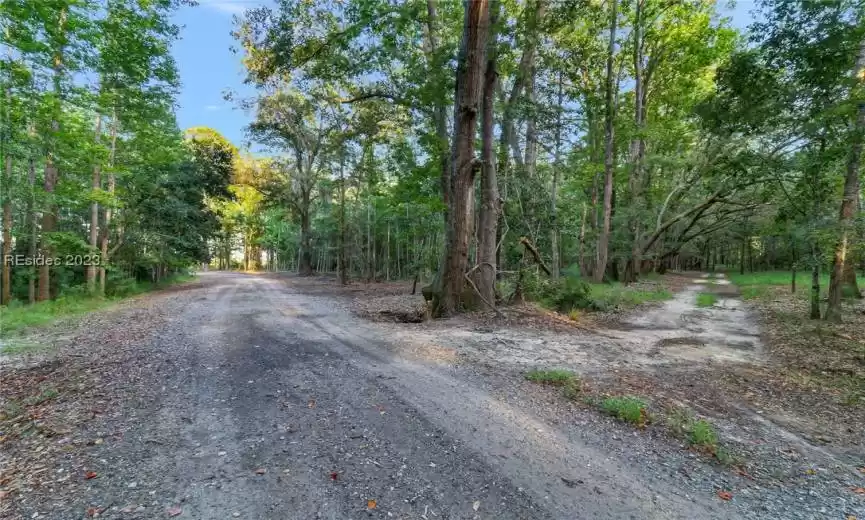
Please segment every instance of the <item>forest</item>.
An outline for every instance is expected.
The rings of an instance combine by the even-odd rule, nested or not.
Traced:
[[[178,128],[174,113],[179,77],[169,49],[182,32],[170,19],[183,0],[4,0],[0,3],[2,124],[2,305],[27,305],[69,297],[121,296],[141,283],[156,283],[194,267],[335,273],[341,282],[409,279],[422,286],[435,316],[502,305],[517,298],[548,299],[561,311],[586,305],[591,284],[629,284],[668,270],[751,272],[782,270],[809,274],[811,317],[841,322],[845,298],[861,297],[856,271],[865,269],[865,219],[862,211],[861,160],[865,122],[865,10],[857,0],[760,0],[748,30],[736,30],[715,0],[403,0],[280,0],[235,16],[233,37],[255,97],[228,94],[229,101],[253,116],[246,143],[231,143],[210,127]]]

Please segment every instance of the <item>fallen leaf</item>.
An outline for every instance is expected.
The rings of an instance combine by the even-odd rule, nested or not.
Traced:
[[[169,517],[174,517],[179,516],[183,512],[181,507],[179,506],[173,506],[167,510],[167,513]]]
[[[375,499],[368,499],[367,504],[367,508],[370,509],[376,509],[377,505],[377,503]]]
[[[97,473],[93,471],[87,471],[85,474],[85,479],[92,479],[97,477]]]
[[[313,399],[309,401],[308,406],[310,408],[314,408],[316,405],[316,401]]]
[[[717,493],[718,497],[722,499],[723,500],[731,500],[733,497],[732,493],[731,493],[727,491],[719,490]]]
[[[255,470],[255,473],[259,475],[262,475],[266,473],[266,469],[264,468],[259,468]]]
[[[331,472],[330,475],[331,480],[336,481],[338,478],[338,473],[336,472]]]
[[[856,517],[852,515],[848,515],[846,518],[846,520],[857,520],[857,518]]]
[[[480,501],[474,501],[473,504],[473,509],[474,511],[478,511],[480,506]]]
[[[854,487],[850,489],[857,494],[865,495],[865,488],[861,487]]]

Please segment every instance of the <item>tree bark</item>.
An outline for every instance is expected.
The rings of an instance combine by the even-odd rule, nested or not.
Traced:
[[[91,202],[91,212],[89,236],[89,244],[94,252],[98,249],[99,205],[95,200]],[[96,276],[97,268],[95,263],[90,263],[86,268],[86,282],[89,293],[94,293],[96,289]],[[101,186],[101,166],[97,160],[93,167],[92,181],[91,185],[94,197]],[[102,115],[97,113],[95,127],[95,137],[98,142],[102,129]]]
[[[557,119],[556,124],[552,179],[550,194],[550,206],[551,228],[550,232],[552,276],[555,281],[559,278],[561,265],[559,250],[559,229],[557,205],[561,152],[563,103],[564,96],[563,89],[563,73],[559,70],[557,90]],[[584,234],[584,214],[580,235],[580,261],[582,261],[582,250]]]
[[[345,148],[344,142],[340,150],[340,169],[339,173],[340,195],[339,223],[340,229],[339,233],[338,274],[340,284],[344,285],[348,284],[348,280],[346,260],[346,237],[345,214],[345,177],[344,173],[345,159]]]
[[[497,60],[495,26],[498,19],[499,2],[493,0],[495,4],[492,10],[487,48],[487,58],[484,76],[482,99],[482,121],[481,125],[482,143],[481,159],[483,163],[481,181],[481,205],[479,219],[477,260],[478,264],[476,283],[481,299],[489,305],[495,306],[495,288],[497,264],[496,252],[497,246],[497,231],[500,206],[494,145],[494,105],[497,77],[496,62]]]
[[[60,118],[62,109],[61,101],[62,93],[61,84],[66,34],[67,9],[63,6],[58,15],[58,31],[56,41],[52,42],[55,46],[53,58],[53,97],[52,118],[49,139],[48,151],[44,171],[44,188],[49,201],[47,209],[43,214],[41,230],[42,234],[40,252],[46,258],[51,257],[53,252],[50,242],[50,234],[55,230],[57,207],[53,200],[53,194],[58,178],[58,170],[55,163],[56,141],[59,131]],[[51,299],[50,282],[50,265],[41,265],[39,269],[39,281],[37,301],[45,301]]]
[[[447,109],[443,100],[437,99],[435,102],[433,115],[440,157],[440,181],[444,205],[448,206],[450,166],[449,168],[448,146],[449,138],[447,124]],[[439,46],[437,25],[438,19],[436,4],[436,0],[427,0],[427,20],[428,44],[427,61],[434,67],[439,66],[437,55]],[[447,215],[444,220],[447,221]]]
[[[37,253],[38,242],[37,231],[37,225],[38,217],[36,209],[35,180],[36,176],[35,167],[35,162],[31,156],[28,166],[28,183],[30,190],[30,196],[28,202],[27,213],[28,217],[29,237],[28,254],[30,258],[34,258]],[[28,274],[28,303],[32,305],[36,302],[36,277],[37,275],[35,266],[30,266]]]
[[[828,321],[841,322],[841,303],[844,278],[852,238],[854,234],[853,227],[858,202],[860,186],[859,181],[859,173],[863,144],[863,133],[865,133],[865,102],[860,101],[857,106],[854,128],[847,163],[843,195],[839,216],[840,236],[835,247],[833,263],[828,292],[828,303],[824,318]],[[855,76],[860,84],[856,86],[861,88],[865,71],[865,38],[860,43],[855,72]],[[853,277],[855,282],[855,272]]]
[[[0,284],[2,284],[2,294],[0,294],[0,305],[9,305],[11,302],[11,279],[12,227],[13,223],[12,214],[11,189],[12,167],[12,158],[8,150],[4,150],[5,154],[5,163],[2,186],[2,195],[3,199],[2,206],[2,236],[3,240],[2,255],[2,280],[0,280]]]
[[[433,315],[439,316],[453,313],[461,307],[469,243],[471,206],[473,202],[474,180],[476,169],[474,150],[484,70],[484,53],[489,27],[490,4],[488,0],[466,0],[463,32],[457,69],[454,126],[455,132],[451,156],[447,226],[447,244],[433,292]]]
[[[645,140],[643,134],[645,124],[644,89],[643,60],[643,0],[636,0],[635,19],[633,30],[635,43],[633,56],[635,75],[634,95],[635,99],[635,127],[636,135],[631,144],[631,157],[632,165],[628,181],[630,221],[630,230],[632,234],[632,246],[631,257],[626,265],[624,277],[624,283],[630,283],[637,280],[641,258],[641,209],[643,204],[642,195],[643,160],[645,155]]]
[[[109,252],[108,248],[109,244],[110,226],[113,214],[112,209],[109,205],[104,211],[104,218],[100,249],[100,262],[98,282],[100,295],[105,295],[106,287],[107,267],[109,260]],[[117,135],[118,131],[118,121],[115,107],[112,113],[111,127],[110,132],[110,145],[108,166],[111,170],[109,174],[108,185],[108,191],[110,195],[114,195],[116,187],[116,179],[113,169],[115,160]]]
[[[606,71],[605,155],[604,168],[603,224],[598,239],[598,260],[593,276],[595,282],[603,281],[607,263],[609,241],[612,213],[612,204],[614,173],[614,154],[615,150],[614,121],[615,114],[614,99],[614,62],[617,16],[617,0],[611,0],[610,19],[610,25]]]
[[[307,202],[305,206],[307,209],[301,212],[301,243],[298,268],[298,273],[302,276],[309,276],[313,274],[310,241],[310,224],[309,205]]]

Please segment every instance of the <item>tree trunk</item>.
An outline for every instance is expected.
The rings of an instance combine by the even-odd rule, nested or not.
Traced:
[[[94,254],[98,247],[99,205],[95,200],[91,202],[91,212],[89,236],[89,243]],[[96,276],[97,268],[94,262],[86,266],[86,282],[89,293],[93,294],[96,289]],[[94,197],[101,186],[101,166],[97,160],[93,167],[92,181],[91,185]],[[101,114],[96,114],[95,135],[97,143],[100,137],[102,126],[102,118]]]
[[[106,289],[107,267],[109,260],[109,250],[108,250],[111,220],[113,214],[111,206],[105,208],[101,244],[100,264],[99,273],[99,294],[104,296]],[[110,148],[108,165],[111,170],[109,174],[108,185],[109,194],[113,196],[116,188],[116,178],[113,170],[116,151],[117,129],[118,121],[115,107],[112,113],[111,127],[110,132]]]
[[[309,204],[305,204],[306,210],[301,213],[301,239],[300,252],[298,266],[298,273],[302,276],[309,276],[313,273],[311,252],[310,243],[310,225]]]
[[[53,249],[50,244],[50,234],[55,230],[57,206],[52,199],[58,175],[57,169],[53,161],[52,153],[46,159],[46,163],[44,171],[44,189],[47,194],[50,201],[47,208],[42,217],[41,230],[42,231],[40,253],[42,257],[46,259],[53,256]],[[50,267],[46,261],[38,268],[39,272],[37,301],[46,301],[51,298],[50,285]]]
[[[340,189],[339,229],[338,275],[340,284],[345,285],[348,283],[347,267],[346,262],[346,237],[345,214],[345,177],[344,173],[345,159],[345,149],[343,144],[341,148],[340,161],[340,169],[339,173]]]
[[[440,167],[440,181],[443,199],[446,209],[448,206],[449,177],[450,173],[448,147],[447,109],[445,103],[438,97],[435,103],[433,116],[438,144]],[[438,37],[436,0],[427,0],[427,15],[428,46],[427,59],[433,69],[441,66],[440,59],[437,55],[439,46]],[[445,220],[447,223],[447,216],[445,212]]]
[[[630,202],[629,206],[630,218],[630,230],[632,234],[632,246],[631,257],[626,265],[624,277],[624,283],[630,283],[636,281],[641,260],[641,209],[643,204],[642,195],[642,172],[645,153],[645,140],[643,134],[645,122],[643,62],[642,12],[643,0],[636,0],[634,31],[634,55],[635,85],[634,89],[635,107],[635,125],[636,135],[631,144],[631,156],[632,164],[628,182]]]
[[[559,228],[557,210],[558,187],[560,172],[561,147],[563,104],[564,95],[563,90],[563,76],[560,70],[558,75],[557,96],[557,116],[555,138],[552,179],[550,194],[550,206],[551,228],[550,232],[551,248],[551,262],[552,276],[554,280],[558,279],[560,275],[561,263],[559,251]],[[584,229],[581,229],[580,247],[582,248],[582,243]],[[580,250],[580,260],[582,260],[582,249]]]
[[[828,297],[828,303],[825,315],[826,321],[841,322],[841,303],[843,287],[851,240],[854,235],[853,226],[858,202],[860,186],[859,181],[859,173],[863,144],[863,133],[865,133],[865,102],[861,101],[858,104],[850,151],[848,156],[844,188],[839,217],[840,236],[835,248],[832,270],[830,277]],[[865,38],[860,43],[858,56],[856,65],[855,76],[860,83],[861,88],[865,73]],[[855,272],[853,278],[855,283]]]
[[[35,169],[35,162],[31,156],[28,166],[28,183],[30,190],[30,196],[27,207],[29,234],[28,254],[30,258],[35,258],[38,246],[37,227],[38,216],[36,209],[35,180],[36,176]],[[28,273],[28,303],[32,305],[36,302],[36,283],[37,275],[35,266],[30,266]]]
[[[481,203],[478,234],[478,271],[476,284],[482,300],[489,306],[495,306],[495,288],[497,265],[496,251],[497,245],[497,233],[499,213],[499,196],[494,145],[494,102],[497,78],[496,61],[496,37],[494,30],[499,14],[499,2],[495,2],[490,21],[491,28],[488,39],[486,66],[484,76],[482,99],[482,121],[481,125],[482,141],[482,152]]]
[[[605,128],[605,143],[603,215],[603,223],[598,240],[598,263],[593,274],[594,281],[599,282],[603,281],[607,263],[610,230],[612,214],[612,206],[615,144],[614,137],[614,119],[615,115],[614,100],[614,62],[617,16],[617,0],[611,0],[610,26],[606,70],[606,105]]]
[[[447,244],[433,292],[433,314],[437,316],[450,314],[461,308],[469,243],[471,206],[474,200],[473,194],[475,170],[474,149],[484,70],[484,53],[489,27],[489,0],[466,0],[464,25],[456,77],[455,114],[454,128],[455,132],[451,156],[451,170],[448,189]]]
[[[0,305],[9,305],[11,301],[12,233],[12,227],[13,223],[12,216],[11,185],[12,173],[12,159],[8,149],[3,151],[5,152],[5,166],[3,175],[2,190],[1,189],[3,199],[2,204],[2,236],[3,240],[2,255],[2,280],[0,280],[0,284],[2,284],[2,294],[0,294]]]
[[[810,303],[810,311],[809,315],[811,319],[818,319],[821,317],[820,306],[820,261],[818,250],[816,244],[812,244],[811,249],[812,273]]]

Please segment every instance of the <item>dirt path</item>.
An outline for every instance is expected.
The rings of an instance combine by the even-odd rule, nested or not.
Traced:
[[[365,322],[347,313],[339,299],[301,294],[280,279],[210,272],[189,289],[143,298],[84,322],[75,333],[65,333],[59,352],[25,368],[6,369],[3,382],[18,386],[32,385],[28,395],[50,383],[57,395],[26,407],[26,415],[5,424],[0,506],[1,518],[193,518],[197,519],[422,518],[810,518],[856,512],[856,503],[828,503],[829,497],[752,491],[725,503],[715,493],[740,485],[744,478],[704,463],[699,457],[649,433],[642,433],[592,412],[559,402],[553,394],[522,381],[515,360],[587,359],[576,352],[601,338],[604,343],[591,348],[619,361],[639,348],[636,329],[618,330],[569,345],[495,343],[493,351],[453,349],[442,343],[490,333],[450,328],[449,335],[421,337],[432,329],[395,327]],[[695,329],[690,332],[713,344],[716,333]],[[669,356],[670,348],[654,354],[647,348],[641,359]],[[10,395],[23,403],[27,395]]]

